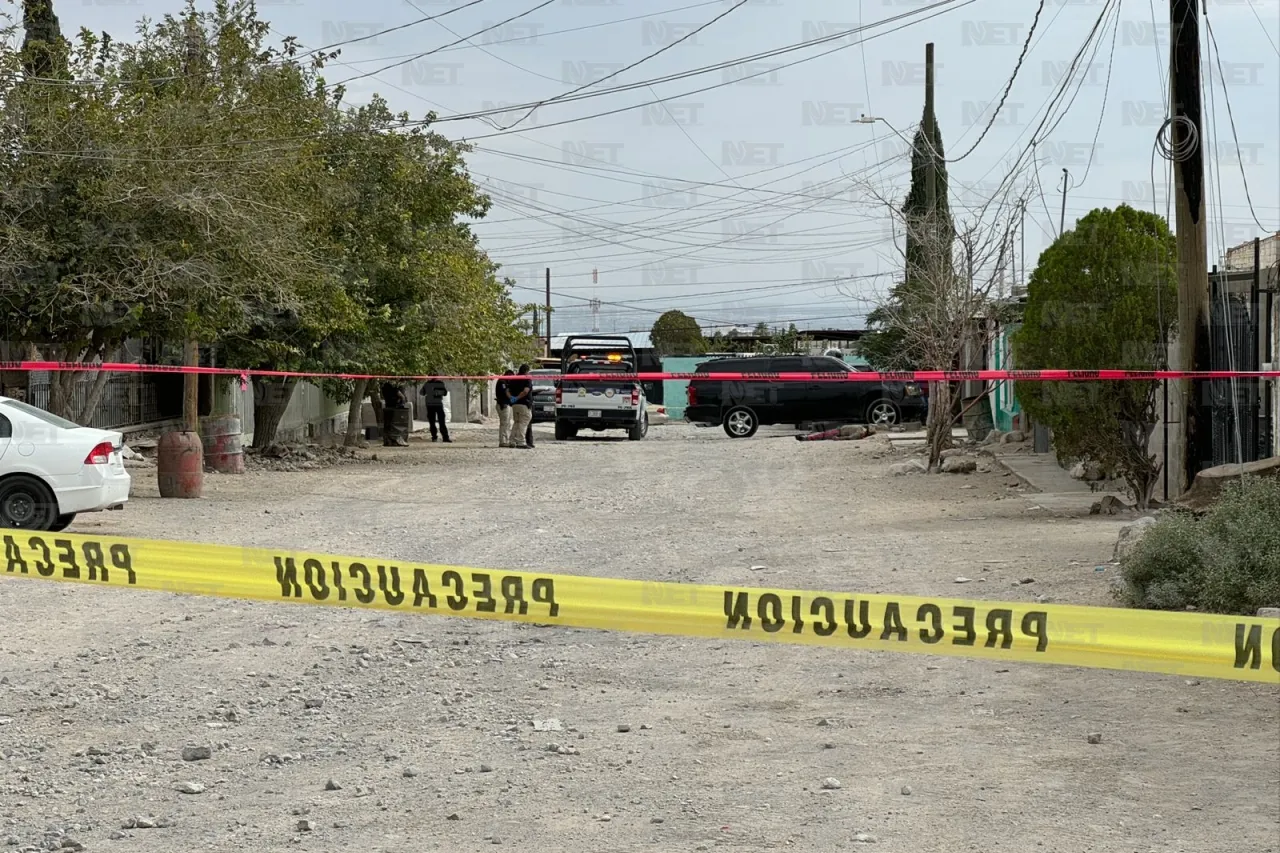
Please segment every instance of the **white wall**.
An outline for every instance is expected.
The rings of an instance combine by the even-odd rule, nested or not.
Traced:
[[[300,441],[318,437],[345,433],[347,418],[347,406],[335,403],[319,387],[306,382],[300,382],[295,389],[279,428],[278,439],[283,442]],[[242,424],[243,442],[247,445],[252,442],[253,428],[254,392],[252,382],[244,391],[234,395],[235,413],[240,416]]]

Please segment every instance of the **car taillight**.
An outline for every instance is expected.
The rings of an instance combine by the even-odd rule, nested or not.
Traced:
[[[562,404],[562,388],[558,384],[555,390],[555,402],[558,406]]]
[[[112,443],[108,442],[102,442],[95,446],[90,452],[86,458],[84,464],[89,465],[104,465],[109,463],[110,457],[114,450]]]
[[[695,387],[691,384],[686,388],[687,404],[690,408],[697,405],[697,395]]]
[[[640,397],[640,392],[638,387],[632,389],[631,398],[631,406],[638,406]]]

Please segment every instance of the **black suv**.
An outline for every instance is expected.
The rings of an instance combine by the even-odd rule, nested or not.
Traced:
[[[721,425],[731,438],[747,438],[753,436],[760,425],[793,424],[820,422],[862,422],[884,427],[913,420],[924,420],[927,410],[927,400],[918,384],[911,382],[858,382],[845,380],[807,381],[757,380],[732,381],[695,379],[689,382],[685,418],[692,423],[711,426]],[[720,359],[698,364],[695,373],[769,374],[778,373],[845,373],[859,370],[834,357],[770,356],[752,356]]]

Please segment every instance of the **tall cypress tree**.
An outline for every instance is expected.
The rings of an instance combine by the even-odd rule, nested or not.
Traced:
[[[64,78],[68,76],[69,44],[62,34],[59,21],[53,9],[52,0],[23,0],[23,25],[25,33],[21,54],[24,70],[29,77]]]
[[[910,189],[900,212],[907,226],[904,283],[910,284],[930,269],[945,269],[950,266],[954,226],[948,201],[948,181],[942,137],[934,111],[931,92],[926,97],[926,102],[920,125],[913,139]],[[938,252],[937,259],[929,259],[928,252]]]
[[[935,111],[932,89],[927,87],[922,119],[913,139],[911,158],[911,185],[900,212],[906,228],[903,280],[890,290],[886,303],[870,312],[865,320],[870,331],[860,344],[860,353],[873,367],[883,370],[918,370],[920,366],[904,346],[905,336],[899,324],[903,315],[911,313],[911,302],[928,298],[928,277],[936,277],[950,268],[954,225],[949,206],[948,183],[943,142]]]

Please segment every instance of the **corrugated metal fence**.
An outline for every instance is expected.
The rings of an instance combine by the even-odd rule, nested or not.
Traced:
[[[85,425],[102,429],[113,429],[160,421],[177,413],[162,413],[154,377],[141,374],[117,374],[108,379],[99,403]],[[31,372],[28,388],[28,403],[48,411],[50,404],[51,387],[50,372]],[[73,413],[82,410],[95,380],[95,374],[84,374],[76,378],[73,394]]]

